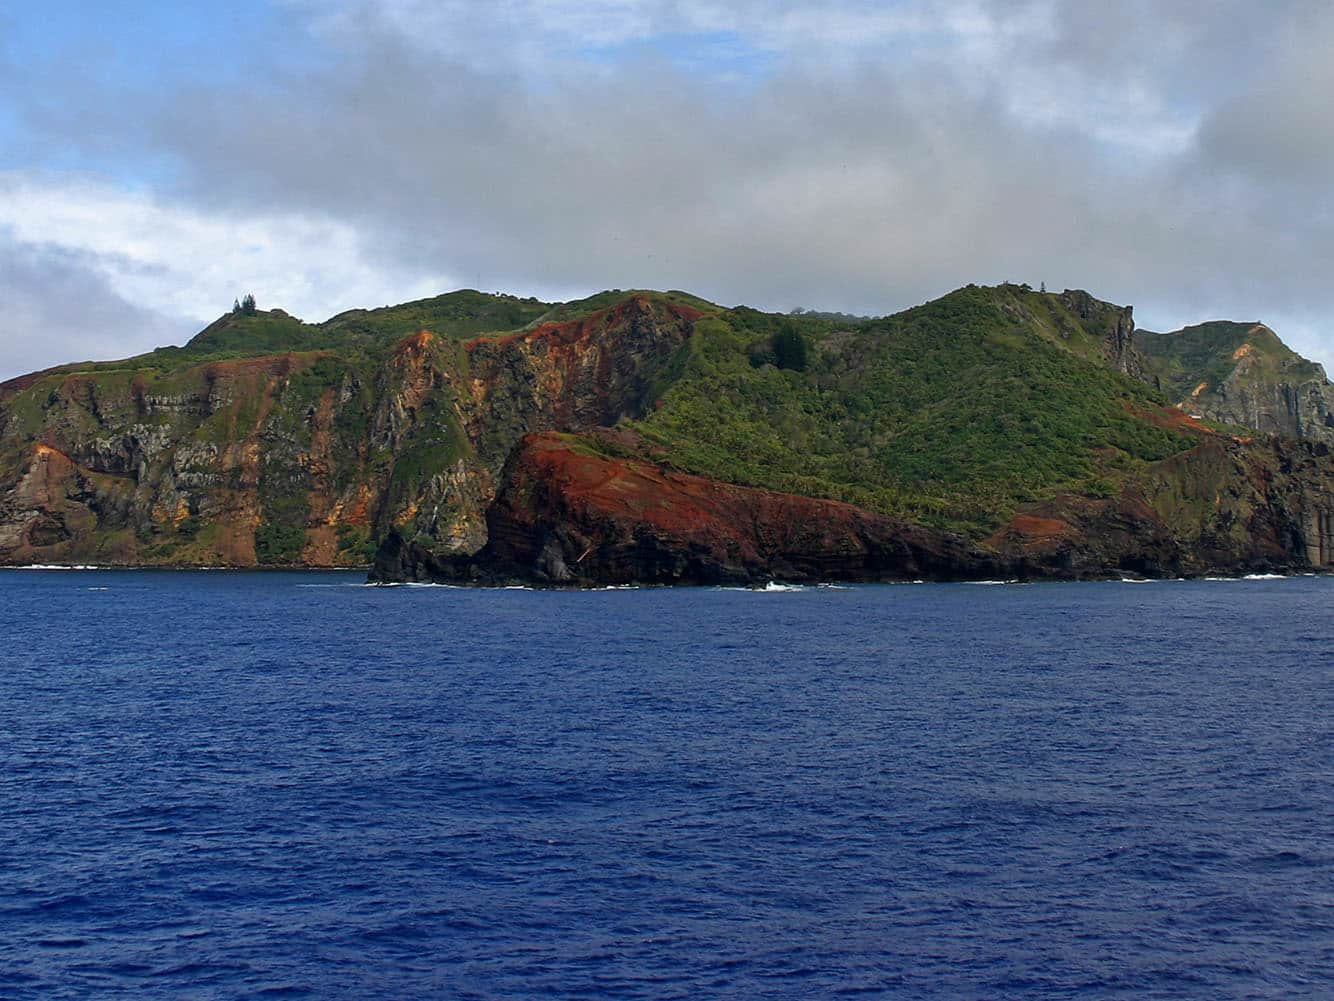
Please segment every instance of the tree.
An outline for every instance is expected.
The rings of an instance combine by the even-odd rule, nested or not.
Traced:
[[[253,294],[247,293],[242,299],[240,305],[241,312],[247,315],[253,314],[256,310],[256,301]]]
[[[772,343],[777,368],[804,371],[807,365],[807,346],[804,338],[794,325],[787,323],[774,335]]]
[[[242,307],[239,299],[234,299],[234,303],[232,309],[232,314],[240,314]]]

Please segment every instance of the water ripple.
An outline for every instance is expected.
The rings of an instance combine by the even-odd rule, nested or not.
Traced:
[[[350,574],[0,573],[4,687],[0,716],[0,998],[782,998],[882,996],[910,998],[1277,998],[1334,997],[1334,862],[1328,818],[1334,814],[1334,643],[1322,630],[1334,585],[1328,578],[1175,583],[1165,588],[1083,585],[803,588],[787,601],[745,591],[646,589],[584,593],[364,587]]]

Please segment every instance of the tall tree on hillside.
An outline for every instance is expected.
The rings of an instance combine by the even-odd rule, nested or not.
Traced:
[[[774,336],[772,342],[777,368],[804,371],[807,365],[807,347],[804,337],[791,322],[784,324]]]

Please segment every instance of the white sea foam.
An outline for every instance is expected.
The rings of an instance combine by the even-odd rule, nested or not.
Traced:
[[[375,588],[430,588],[463,589],[462,585],[428,582],[372,582],[368,581],[360,584],[342,585],[296,585],[300,586],[345,586]]]
[[[771,581],[762,587],[758,586],[732,585],[714,585],[708,589],[716,591],[727,591],[749,593],[783,593],[798,592],[805,589],[802,585],[784,584]]]
[[[1239,576],[1212,576],[1201,578],[1202,580],[1212,582],[1236,581],[1277,580],[1288,579],[1288,575],[1276,574],[1250,574]]]

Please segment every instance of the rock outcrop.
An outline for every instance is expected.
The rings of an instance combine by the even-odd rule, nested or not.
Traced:
[[[1302,358],[1283,344],[1272,330],[1263,324],[1212,322],[1165,334],[1141,332],[1135,341],[1147,360],[1146,371],[1182,410],[1217,422],[1273,434],[1334,444],[1334,390],[1322,366]]]
[[[1326,444],[1279,439],[1244,439],[1205,431],[1194,448],[1152,465],[1127,481],[1115,497],[1100,499],[1066,494],[1026,506],[988,543],[1014,561],[1019,576],[1101,576],[1120,571],[1152,577],[1196,576],[1213,574],[1292,572],[1333,566],[1334,467]]]
[[[953,535],[894,520],[843,503],[738,486],[678,472],[641,459],[610,456],[595,449],[608,445],[608,438],[547,434],[526,436],[506,465],[499,495],[488,513],[488,545],[470,557],[445,558],[396,534],[380,552],[372,575],[375,580],[444,580],[491,584],[516,582],[563,586],[598,584],[762,584],[777,579],[795,582],[986,578],[1002,573],[1004,564],[994,555]]]
[[[1219,422],[1253,429],[1263,433],[1334,443],[1334,390],[1322,369],[1308,378],[1294,372],[1287,378],[1253,374],[1244,359],[1221,383],[1205,392],[1181,401],[1180,406]]]
[[[294,336],[312,350],[191,364],[191,353],[169,348],[169,370],[155,356],[136,365],[47,370],[0,385],[0,563],[57,563],[353,566],[368,563],[379,541],[394,528],[443,553],[475,553],[487,540],[486,510],[495,495],[495,482],[515,442],[532,431],[589,429],[643,414],[654,377],[689,337],[699,310],[646,295],[631,295],[606,309],[500,336],[460,339],[421,329],[373,352],[336,350],[300,322],[277,312],[252,317],[262,349]],[[243,322],[226,316],[195,338],[195,350],[222,351],[227,333]]]
[[[1144,371],[1144,364],[1134,340],[1135,327],[1132,306],[1119,307],[1099,300],[1082,290],[1066,290],[1059,295],[1059,301],[1082,321],[1093,332],[1100,337],[1103,356],[1116,370],[1140,378]]]

